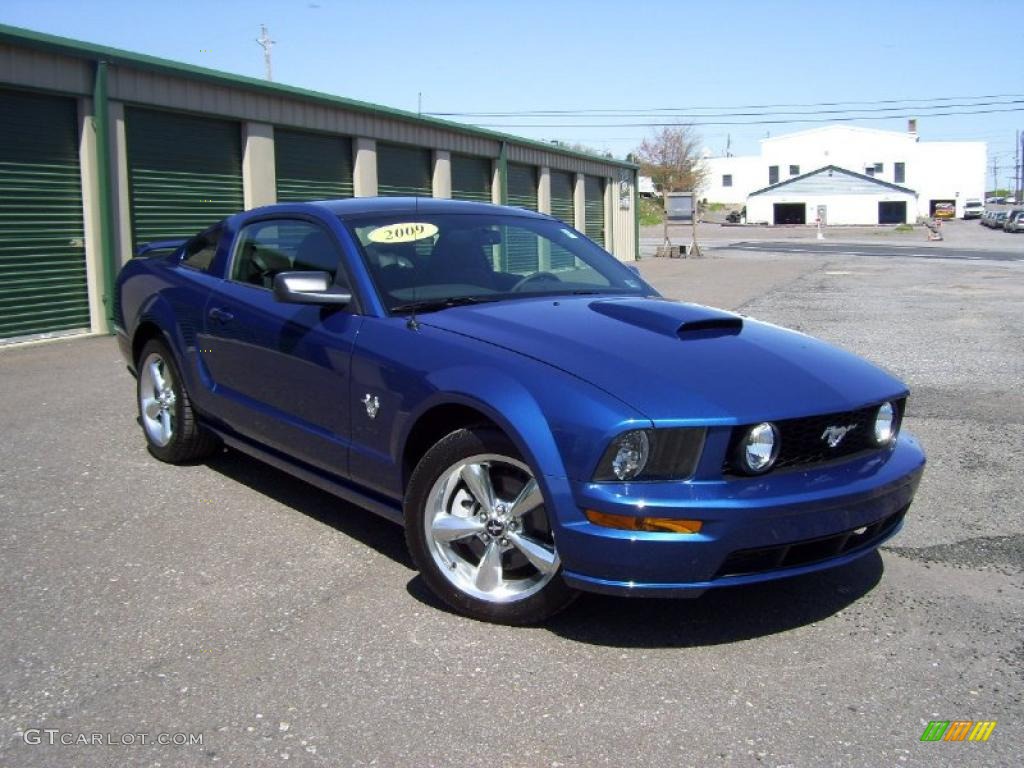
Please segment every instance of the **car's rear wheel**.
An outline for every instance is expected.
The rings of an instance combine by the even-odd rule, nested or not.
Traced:
[[[219,447],[219,440],[199,424],[180,373],[166,344],[158,340],[151,340],[144,347],[139,357],[137,387],[137,399],[140,422],[151,454],[162,461],[176,463],[197,460],[212,454]]]
[[[406,539],[414,561],[430,588],[457,611],[478,619],[509,624],[537,623],[566,607],[576,595],[561,578],[561,566],[542,491],[533,473],[507,437],[493,428],[481,427],[454,431],[432,447],[417,465],[410,482],[405,505]]]

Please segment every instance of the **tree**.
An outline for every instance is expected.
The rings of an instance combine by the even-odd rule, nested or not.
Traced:
[[[696,191],[703,187],[707,174],[707,169],[699,154],[700,139],[691,125],[663,128],[650,139],[644,139],[636,153],[642,174],[651,177],[656,188],[661,192]]]

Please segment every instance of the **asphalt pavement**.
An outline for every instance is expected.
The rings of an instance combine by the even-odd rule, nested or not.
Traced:
[[[789,243],[746,241],[738,241],[724,246],[731,251],[745,251],[763,253],[812,254],[822,256],[864,256],[880,258],[898,258],[1015,261],[1024,261],[1024,248],[1008,248],[1001,250],[958,247],[930,248],[913,245],[813,242],[797,242]]]
[[[905,426],[923,441],[930,463],[904,530],[879,553],[825,574],[715,593],[693,601],[632,600],[588,595],[543,627],[518,629],[486,625],[453,615],[433,599],[413,570],[398,527],[231,451],[204,463],[172,468],[149,457],[134,418],[134,387],[111,338],[92,338],[0,349],[0,766],[455,766],[856,766],[1018,766],[1024,749],[1024,510],[1024,393],[1024,353],[1020,329],[1024,268],[1020,262],[760,252],[722,248],[709,260],[645,260],[640,267],[667,295],[721,305],[823,337],[865,356],[902,376],[914,389]],[[931,720],[995,720],[988,742],[921,742]]]

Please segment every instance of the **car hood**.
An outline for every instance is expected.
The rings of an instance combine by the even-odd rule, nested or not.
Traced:
[[[660,299],[605,297],[561,297],[526,299],[452,308],[419,317],[421,323],[495,345],[543,362],[592,383],[656,421],[695,420],[705,423],[743,423],[849,410],[905,394],[906,388],[900,381],[858,357],[800,333],[703,306]]]

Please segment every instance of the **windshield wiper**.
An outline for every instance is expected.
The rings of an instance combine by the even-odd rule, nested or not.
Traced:
[[[389,310],[394,313],[413,312],[429,312],[459,306],[483,303],[496,300],[494,299],[471,296],[461,296],[457,297],[448,297],[443,299],[425,300],[397,305]]]

